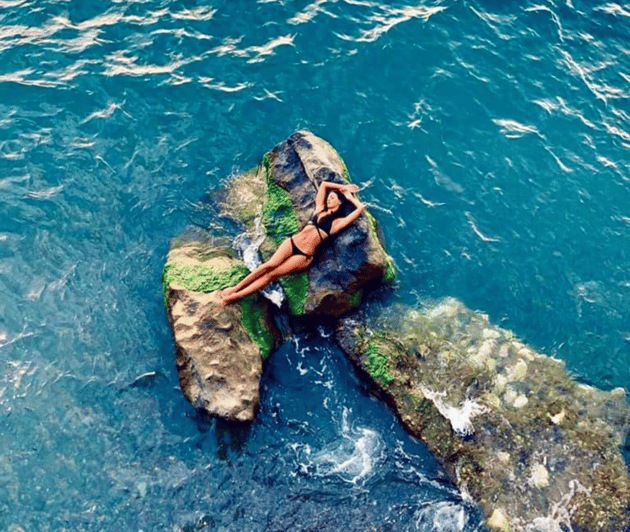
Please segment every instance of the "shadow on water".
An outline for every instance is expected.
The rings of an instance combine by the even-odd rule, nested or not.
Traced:
[[[333,329],[324,323],[293,336],[272,357],[266,365],[262,381],[261,409],[250,430],[228,424],[217,435],[230,451],[257,456],[252,466],[254,478],[290,503],[270,513],[270,530],[281,530],[420,531],[470,532],[480,530],[481,518],[475,506],[447,480],[442,470],[423,444],[407,434],[391,411],[371,395],[369,389],[355,373],[350,363],[332,341]]]
[[[216,420],[214,428],[217,446],[217,455],[220,460],[224,461],[229,459],[229,456],[233,454],[238,455],[246,448],[248,438],[251,431],[251,425],[246,423],[241,424],[228,422],[221,420]]]
[[[188,441],[194,446],[217,457],[220,462],[228,462],[232,459],[238,459],[248,447],[250,437],[252,433],[252,423],[231,422],[211,416],[203,412],[191,408],[188,415],[195,425],[198,433],[197,437]]]

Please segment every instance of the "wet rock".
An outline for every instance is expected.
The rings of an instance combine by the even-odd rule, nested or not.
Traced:
[[[539,463],[535,463],[532,468],[531,473],[529,480],[530,485],[539,488],[544,488],[549,486],[549,473],[545,466]]]
[[[253,419],[259,403],[259,383],[262,370],[262,360],[275,346],[279,336],[270,318],[268,303],[257,295],[246,297],[239,303],[220,309],[216,291],[234,284],[248,273],[242,263],[233,257],[228,249],[197,241],[175,244],[169,253],[163,277],[165,300],[175,342],[177,356],[176,360],[181,387],[186,397],[196,408],[229,420],[246,421]]]
[[[620,451],[627,431],[630,410],[623,390],[603,391],[575,382],[560,361],[537,353],[514,339],[512,333],[489,324],[486,316],[471,311],[455,299],[447,299],[436,305],[422,309],[390,308],[371,316],[349,316],[339,321],[336,334],[339,345],[365,376],[373,382],[377,393],[388,401],[411,433],[423,440],[442,463],[452,480],[478,500],[492,530],[519,532],[535,530],[575,530],[594,532],[623,532],[629,524],[630,482],[627,466]]]
[[[263,259],[267,259],[284,239],[296,233],[306,225],[314,211],[317,188],[322,181],[332,181],[341,184],[351,182],[345,165],[337,153],[327,142],[306,131],[298,131],[267,153],[259,167],[231,179],[223,206],[225,215],[244,225],[247,231],[254,232],[254,224],[257,217],[261,217],[267,236],[260,248]],[[310,315],[341,316],[359,305],[364,289],[393,282],[395,276],[392,260],[386,253],[379,239],[376,221],[367,211],[362,217],[344,231],[320,246],[313,262],[306,271],[284,277],[280,281],[287,295],[290,312],[295,315]]]
[[[510,532],[510,527],[509,522],[507,518],[501,509],[495,509],[492,514],[487,521],[487,525],[490,529],[495,530],[499,532]]]
[[[228,419],[244,420],[252,418],[259,402],[258,390],[262,358],[268,356],[280,337],[272,325],[267,300],[257,293],[222,311],[219,307],[215,291],[235,284],[249,272],[231,250],[232,246],[217,246],[208,242],[214,237],[208,233],[205,238],[179,242],[170,250],[163,276],[164,296],[175,340],[180,383],[186,396],[197,408]],[[314,209],[317,188],[323,180],[346,183],[350,180],[342,159],[328,143],[306,131],[298,131],[266,154],[261,165],[250,171],[231,178],[221,201],[223,214],[244,227],[247,244],[243,256],[251,268],[257,266],[251,256],[259,249],[263,260],[268,259],[283,240],[299,231],[308,221]],[[393,263],[379,241],[375,219],[368,212],[340,234],[322,245],[308,270],[281,278],[280,282],[287,297],[289,311],[294,315],[316,315],[339,316],[360,305],[364,289],[394,280]]]
[[[147,494],[148,490],[148,486],[146,482],[142,481],[137,484],[136,489],[137,487],[138,496],[141,498],[145,498]]]

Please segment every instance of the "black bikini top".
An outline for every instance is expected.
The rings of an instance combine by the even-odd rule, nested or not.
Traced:
[[[315,226],[319,230],[323,230],[327,236],[330,236],[331,229],[333,221],[343,217],[340,208],[338,210],[320,220],[318,218],[320,213],[314,213],[311,219],[308,223]],[[319,238],[323,240],[320,234],[318,230]]]

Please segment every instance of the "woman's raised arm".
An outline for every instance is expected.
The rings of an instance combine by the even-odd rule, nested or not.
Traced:
[[[362,215],[366,208],[366,206],[361,202],[352,194],[345,194],[345,196],[356,208],[349,214],[343,218],[336,220],[334,220],[331,226],[331,234],[336,233],[344,229],[348,226],[354,222]]]
[[[332,190],[336,190],[343,194],[355,192],[359,190],[359,186],[352,184],[341,184],[329,181],[322,181],[319,186],[315,201],[316,207],[315,212],[318,213],[325,209],[325,201],[328,191]]]

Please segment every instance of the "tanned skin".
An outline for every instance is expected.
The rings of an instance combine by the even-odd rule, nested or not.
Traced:
[[[309,256],[294,254],[290,237],[283,241],[269,260],[258,267],[236,285],[219,292],[222,308],[264,288],[284,275],[304,270],[312,263],[313,256],[319,245],[329,237],[341,231],[358,219],[365,210],[365,206],[352,194],[359,190],[357,186],[352,184],[339,184],[325,181],[320,184],[315,200],[315,213],[320,221],[336,212],[342,205],[340,194],[356,207],[352,212],[344,217],[332,221],[330,235],[312,224],[307,225],[291,238],[296,246]]]

